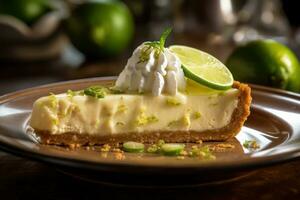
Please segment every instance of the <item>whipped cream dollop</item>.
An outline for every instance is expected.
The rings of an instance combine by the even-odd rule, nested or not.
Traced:
[[[184,91],[186,85],[183,71],[181,67],[181,63],[178,57],[167,48],[159,49],[147,44],[148,43],[144,43],[137,47],[134,51],[132,55],[129,59],[125,67],[117,79],[115,87],[120,90],[126,92],[151,93],[155,96],[165,93],[172,95],[176,95],[177,91]]]

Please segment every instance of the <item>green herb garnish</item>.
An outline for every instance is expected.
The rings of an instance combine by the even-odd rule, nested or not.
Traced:
[[[94,97],[98,99],[100,98],[104,98],[107,93],[107,88],[106,88],[99,86],[92,86],[90,87],[89,87],[85,89],[83,90],[85,91],[83,91],[85,95]]]
[[[167,28],[162,34],[159,41],[146,42],[144,43],[145,47],[142,50],[142,52],[139,58],[139,62],[137,63],[142,63],[148,61],[151,51],[149,51],[153,48],[155,52],[154,53],[155,58],[158,58],[161,52],[165,51],[164,50],[165,43],[167,38],[171,32],[172,30],[171,28]]]

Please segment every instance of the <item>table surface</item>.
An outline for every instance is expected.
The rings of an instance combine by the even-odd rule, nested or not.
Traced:
[[[235,181],[220,184],[187,188],[162,189],[154,188],[136,188],[116,187],[86,182],[64,174],[60,172],[53,167],[37,162],[0,152],[0,194],[1,199],[37,199],[43,197],[43,199],[90,199],[93,197],[115,199],[181,199],[242,199],[246,200],[259,199],[299,199],[300,195],[300,174],[299,170],[300,162],[299,160],[262,169],[259,169],[242,178]]]
[[[153,188],[143,189],[107,186],[83,181],[61,173],[57,169],[52,166],[22,158],[0,151],[0,199],[68,199],[91,199],[92,197],[116,199],[172,199],[193,199],[197,198],[220,199],[273,199],[300,199],[300,159],[290,162],[257,170],[245,177],[231,182],[207,186],[179,189],[161,189]],[[73,64],[66,65],[65,60],[60,57],[49,61],[33,63],[22,63],[0,62],[0,66],[3,71],[0,75],[0,95],[9,92],[42,84],[59,81],[96,76],[117,75],[126,61],[124,58],[99,62],[87,62],[81,63],[79,67]],[[218,43],[214,44],[197,43],[192,41],[204,41],[197,38],[188,41],[177,38],[178,44],[185,44],[198,47],[207,51],[215,55],[223,60],[229,52],[228,47],[220,46]]]

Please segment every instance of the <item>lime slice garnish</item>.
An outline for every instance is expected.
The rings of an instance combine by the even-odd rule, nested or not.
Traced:
[[[195,81],[198,83],[213,89],[221,90],[225,90],[231,88],[233,81],[233,77],[231,73],[224,64],[217,59],[211,55],[202,51],[190,47],[179,45],[174,45],[169,47],[172,52],[176,54],[181,61],[183,70],[186,77]]]
[[[185,147],[185,145],[184,144],[170,143],[165,143],[167,144],[163,144],[161,147],[162,152],[164,155],[168,155],[172,156],[179,155],[181,151],[183,151]]]
[[[125,152],[140,153],[144,151],[144,144],[138,142],[128,141],[129,142],[125,142],[123,145],[123,149]]]

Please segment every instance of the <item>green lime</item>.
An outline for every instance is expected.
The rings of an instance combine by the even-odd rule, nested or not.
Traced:
[[[184,150],[185,146],[184,144],[170,143],[165,143],[167,144],[163,144],[161,147],[162,152],[164,155],[168,155],[173,156],[178,155]]]
[[[248,43],[242,46],[237,47],[229,57],[226,62],[226,64],[233,74],[234,78],[239,81],[258,84],[262,85],[275,87],[292,91],[296,92],[300,92],[300,69],[298,60],[294,53],[287,47],[275,41],[271,40],[256,40]]]
[[[0,13],[6,14],[7,15],[11,15],[30,25],[31,24],[32,24],[39,18],[49,10],[50,8],[48,0],[10,0],[6,1],[6,0],[0,2]]]
[[[186,46],[175,45],[168,48],[178,56],[181,62],[184,73],[186,77],[195,81],[198,83],[213,89],[222,90],[228,89],[232,86],[233,82],[233,78],[231,73],[224,64],[211,55],[205,52]]]
[[[72,16],[68,19],[66,24],[67,32],[73,44],[84,54],[91,57],[108,57],[116,55],[122,52],[129,44],[133,37],[134,25],[133,18],[129,10],[124,3],[117,1],[92,1],[81,4],[72,12]]]
[[[144,152],[144,144],[138,142],[128,141],[129,142],[125,142],[123,145],[123,150],[126,152],[139,153]]]

